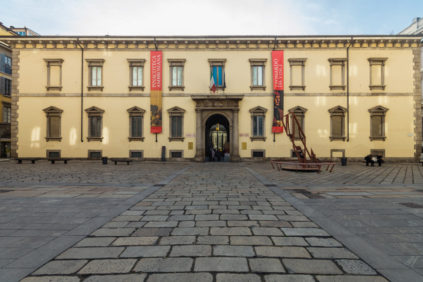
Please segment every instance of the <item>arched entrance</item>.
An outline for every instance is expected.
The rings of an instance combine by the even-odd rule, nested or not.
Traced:
[[[226,117],[220,114],[214,114],[207,119],[205,127],[205,159],[211,161],[223,161],[225,154],[230,154],[230,126],[229,122]]]

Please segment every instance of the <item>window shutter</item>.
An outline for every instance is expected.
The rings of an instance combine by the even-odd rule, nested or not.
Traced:
[[[372,133],[372,137],[383,137],[382,122],[382,116],[372,116],[371,119]]]
[[[333,116],[332,119],[332,136],[337,137],[341,137],[343,136],[342,131],[342,117],[340,116]]]

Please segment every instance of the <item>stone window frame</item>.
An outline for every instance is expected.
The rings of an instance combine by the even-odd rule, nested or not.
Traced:
[[[184,141],[184,116],[186,111],[183,109],[179,107],[175,106],[167,110],[169,117],[169,142],[176,141]],[[172,134],[172,118],[176,116],[180,116],[181,118],[181,136],[179,137],[173,137]]]
[[[333,158],[333,154],[336,153],[342,153],[342,158],[344,158],[346,154],[346,153],[345,149],[331,149],[330,152],[330,156],[331,160]]]
[[[345,58],[329,58],[328,60],[330,64],[330,84],[329,86],[330,90],[345,90],[346,86],[346,65],[347,59]],[[342,77],[341,81],[341,85],[334,85],[333,82],[333,78],[334,74],[333,69],[334,66],[341,66],[341,73]]]
[[[47,63],[47,85],[46,87],[47,91],[61,91],[62,89],[62,67],[64,60],[59,58],[48,58],[43,60]],[[51,85],[51,66],[59,66],[60,70],[60,84],[58,85]]]
[[[62,140],[61,129],[61,122],[63,110],[53,106],[51,106],[44,109],[42,110],[45,112],[46,116],[46,136],[45,138],[47,142],[50,141],[56,141],[60,142]],[[59,135],[58,137],[54,137],[50,136],[49,119],[51,117],[58,117],[59,119]]]
[[[144,73],[145,73],[144,69],[145,59],[127,59],[127,60],[129,64],[129,85],[128,87],[129,91],[144,91],[145,88],[144,83]],[[141,67],[142,69],[142,85],[133,85],[133,68],[135,67]]]
[[[378,140],[383,141],[387,140],[386,139],[385,130],[385,121],[386,113],[389,109],[379,105],[380,106],[376,106],[368,110],[370,114],[370,135],[369,137],[370,141]],[[372,134],[373,132],[372,117],[376,117],[374,116],[382,117],[382,136],[373,136]]]
[[[301,122],[302,121],[301,127],[303,131],[304,135],[305,133],[305,128],[304,130],[305,120],[305,113],[309,110],[305,108],[300,106],[296,106],[288,110],[289,113],[294,113],[296,117],[300,117],[302,118]],[[295,136],[294,137],[295,140],[300,140],[300,138]],[[293,124],[292,120],[291,123],[292,124]]]
[[[258,106],[249,110],[251,118],[251,134],[250,139],[252,142],[255,141],[265,141],[266,139],[266,124],[265,119],[266,121],[266,115],[267,109],[263,107],[259,106]],[[254,125],[253,118],[257,116],[263,116],[263,136],[255,136],[254,133]]]
[[[60,159],[61,157],[61,150],[46,150],[46,158],[49,159]],[[48,155],[51,153],[59,153],[59,157],[57,158],[52,158]]]
[[[370,90],[385,90],[386,87],[385,82],[385,64],[388,58],[384,57],[378,58],[374,57],[372,58],[368,58],[369,64],[369,86]],[[381,84],[379,85],[372,84],[373,80],[372,73],[372,67],[375,66],[380,66],[381,76]]]
[[[89,91],[92,90],[103,91],[104,87],[104,64],[105,60],[103,59],[86,59],[87,64],[88,62],[89,76],[89,80],[88,87],[87,87]],[[101,84],[100,86],[96,85],[92,85],[92,68],[95,67],[101,67]]]
[[[252,58],[250,59],[249,60],[250,64],[251,76],[250,74],[251,82],[250,89],[253,90],[266,90],[265,77],[265,67],[267,60],[266,58]],[[263,73],[262,74],[262,85],[254,85],[253,82],[253,67],[255,66],[260,66],[264,69],[262,69]]]
[[[184,91],[185,88],[184,83],[184,76],[186,59],[168,59],[169,67],[169,91],[175,90],[179,90]],[[173,79],[173,75],[172,68],[175,67],[182,67],[182,85],[172,85]]]
[[[100,161],[103,156],[102,151],[103,150],[88,150],[88,154],[87,159],[92,160],[98,160],[100,159]],[[97,159],[98,158],[91,158],[90,155],[92,153],[100,153],[100,158]]]
[[[128,139],[130,142],[133,141],[144,141],[144,118],[145,110],[140,108],[136,106],[134,106],[127,110],[127,111],[129,115],[129,135]],[[142,136],[140,137],[133,137],[132,134],[132,122],[131,118],[137,116],[135,117],[140,117],[142,118],[141,125],[142,128],[141,129]]]
[[[144,160],[144,150],[129,150],[129,158],[131,159],[140,160]],[[142,157],[140,158],[133,157],[130,155],[134,152],[137,153],[141,153],[142,155]]]
[[[88,117],[88,133],[87,138],[88,142],[93,141],[97,141],[102,142],[103,138],[103,116],[105,111],[97,107],[93,106],[84,110],[87,113]],[[100,128],[101,132],[100,137],[96,137],[90,136],[91,130],[91,125],[90,118],[95,116],[100,116],[101,118],[101,123]]]
[[[334,140],[344,141],[346,140],[345,131],[345,116],[347,111],[346,108],[343,107],[339,105],[328,110],[328,111],[330,114],[330,141],[336,141]],[[333,124],[332,118],[336,116],[338,116],[342,117],[342,122],[341,126],[342,136],[334,136],[333,133]]]
[[[304,91],[306,87],[305,84],[305,64],[307,60],[307,58],[289,58],[288,61],[290,65],[290,90],[300,90]],[[301,85],[293,85],[293,71],[292,73],[293,66],[301,66]]]
[[[216,89],[219,90],[225,90],[226,82],[226,76],[225,65],[227,60],[225,59],[214,58],[212,59],[208,59],[210,70],[210,76],[212,73],[212,67],[215,66],[222,66],[223,80],[223,84],[222,86],[218,86],[216,81]]]

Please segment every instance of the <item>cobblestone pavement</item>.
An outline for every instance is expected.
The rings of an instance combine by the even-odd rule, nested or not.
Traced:
[[[211,164],[198,164],[177,177],[170,183],[136,204],[32,273],[24,282],[53,281],[249,281],[387,281],[379,273],[315,223],[301,213],[282,197],[277,189],[270,189],[247,169],[239,164]]]
[[[0,281],[17,281],[68,248],[148,195],[157,190],[179,171],[190,164],[183,165],[170,163],[165,165],[151,163],[136,164],[129,166],[116,166],[112,165],[104,166],[99,163],[83,162],[74,162],[67,165],[52,165],[46,162],[41,162],[34,165],[28,164],[18,165],[14,163],[0,162]],[[85,174],[87,182],[80,176]],[[152,183],[160,185],[155,187]],[[51,183],[62,183],[55,185]]]

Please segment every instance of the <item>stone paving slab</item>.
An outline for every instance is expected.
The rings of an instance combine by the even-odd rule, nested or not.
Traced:
[[[146,281],[314,281],[317,275],[326,275],[322,279],[338,276],[379,279],[386,281],[381,275],[323,229],[301,213],[283,198],[262,184],[245,167],[228,164],[212,164],[199,165],[181,174],[172,181],[108,222],[86,238],[55,258],[50,263],[63,261],[66,256],[70,261],[81,260],[80,268],[71,274],[63,274],[65,278],[97,279],[99,273],[109,276],[143,274]],[[29,278],[38,276],[35,271]],[[128,222],[122,227],[119,222]],[[107,238],[102,241],[94,241],[102,238]],[[139,223],[140,227],[134,227]]]

